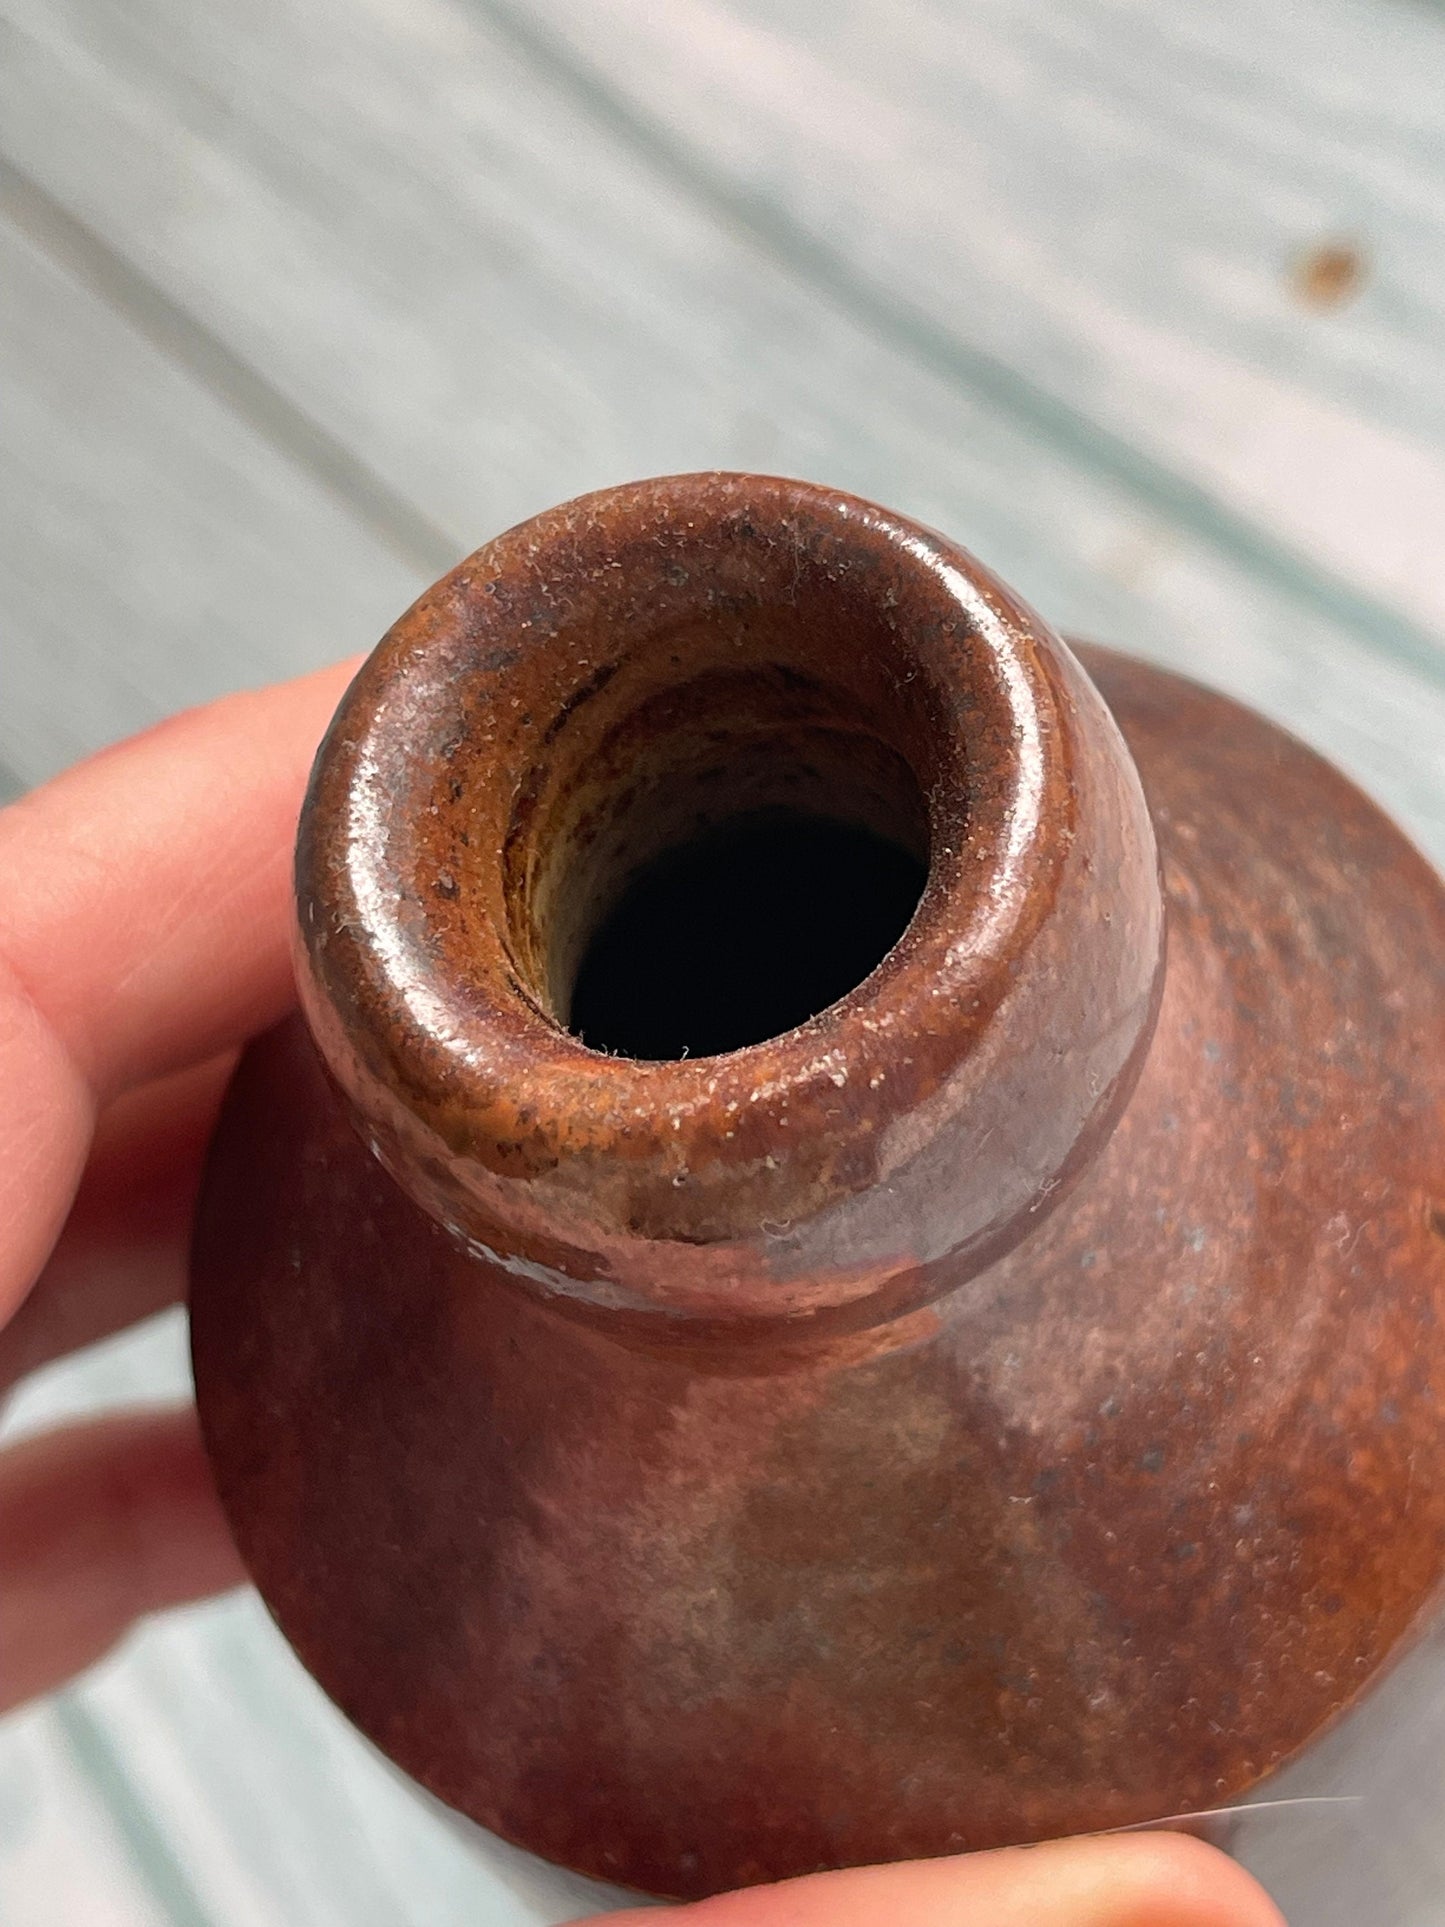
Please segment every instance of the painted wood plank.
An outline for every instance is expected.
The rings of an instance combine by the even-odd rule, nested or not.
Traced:
[[[91,1781],[78,1769],[64,1739],[60,1716],[55,1705],[40,1705],[0,1722],[0,1914],[7,1927],[57,1927],[57,1923],[85,1923],[85,1927],[173,1927],[136,1867],[111,1814]]]
[[[960,10],[942,0],[908,0],[894,8],[770,0],[477,0],[540,49],[563,48],[638,121],[794,244],[819,250],[818,270],[852,286],[895,331],[939,357],[955,356],[1056,435],[1094,434],[1101,455],[1289,577],[1302,561],[1319,573],[1319,594],[1347,589],[1384,630],[1389,611],[1415,627],[1414,646],[1445,634],[1445,584],[1433,561],[1445,515],[1445,21],[1434,8],[1323,0],[1260,15],[1246,0],[1202,10],[1177,0],[1078,0],[1065,9],[991,0]],[[1366,288],[1354,305],[1326,315],[1301,300],[1291,263],[1311,244],[1354,237],[1369,257]]]
[[[376,638],[422,584],[423,571],[388,552],[370,531],[204,386],[185,373],[13,226],[0,221],[0,464],[6,476],[7,514],[0,521],[0,754],[16,786],[38,780],[86,751],[172,711],[239,685],[295,673]]]
[[[166,299],[266,377],[281,396],[462,546],[527,511],[604,480],[698,465],[760,466],[810,474],[908,508],[969,541],[1059,622],[1179,664],[1256,702],[1340,756],[1438,851],[1445,848],[1436,655],[1414,664],[1383,655],[1342,611],[1267,574],[1166,502],[1149,508],[1129,479],[1097,467],[1087,446],[1062,446],[956,371],[927,367],[639,152],[629,137],[464,0],[190,9],[182,0],[0,0],[12,39],[0,79],[0,122],[11,151],[68,210],[111,237]],[[787,149],[795,137],[778,103],[774,142]],[[676,76],[656,70],[658,100]]]

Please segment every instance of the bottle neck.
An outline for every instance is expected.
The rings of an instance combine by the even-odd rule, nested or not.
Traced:
[[[451,1233],[522,1281],[609,1313],[720,1331],[804,1319],[875,1323],[956,1284],[1027,1232],[1106,1135],[1130,1087],[1153,1019],[1163,920],[1152,829],[1134,768],[1102,701],[1059,639],[968,556],[922,528],[849,497],[791,482],[713,474],[646,483],[582,499],[503,535],[437,584],[384,640],[351,687],[317,761],[298,844],[299,976],[311,1027],[365,1134],[403,1187]],[[848,942],[878,909],[869,882],[886,848],[926,880],[905,929],[861,980],[783,1033],[697,1057],[608,1055],[573,1033],[580,1004],[596,1017],[596,947],[649,878],[708,875],[704,854],[743,839],[758,883],[731,875],[740,917],[756,924],[749,986],[775,990],[792,963],[768,942],[818,943],[827,918]],[[835,886],[814,915],[778,892],[779,838],[802,823],[831,845]],[[613,1018],[670,929],[662,914],[613,947]],[[665,968],[632,1004],[633,1035],[670,988]]]

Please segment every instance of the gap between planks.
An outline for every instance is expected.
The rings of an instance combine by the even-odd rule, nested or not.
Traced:
[[[301,410],[260,372],[0,151],[0,212],[57,264],[83,282],[154,347],[203,384],[279,452],[305,472],[404,563],[431,580],[454,565],[464,547],[355,456],[340,440]]]
[[[1119,485],[1157,516],[1161,510],[1230,562],[1445,688],[1445,654],[1433,632],[1279,540],[1214,494],[993,355],[950,331],[923,308],[891,291],[775,203],[752,192],[607,81],[565,39],[507,0],[467,0],[467,8],[485,19],[538,71],[642,159],[763,250],[775,263],[806,281],[885,343],[952,384],[992,404],[1074,463]]]
[[[508,0],[467,0],[466,8],[485,20],[547,84],[705,211],[890,349],[968,396],[979,398],[1082,471],[1115,484],[1157,517],[1161,512],[1236,567],[1365,643],[1445,688],[1445,657],[1433,632],[1275,537],[1230,504],[995,355],[952,332],[924,308],[894,292],[774,202],[756,194],[609,82],[565,37]],[[14,163],[0,155],[0,204],[35,242],[83,280],[155,345],[204,382],[279,451],[309,473],[401,559],[431,579],[457,560],[465,547],[290,399],[259,370]]]

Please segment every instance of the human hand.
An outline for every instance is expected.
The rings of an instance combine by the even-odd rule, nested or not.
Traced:
[[[237,1047],[286,1012],[293,998],[289,955],[291,842],[311,757],[353,665],[342,665],[282,687],[226,699],[95,757],[0,813],[0,1393],[34,1368],[134,1322],[183,1295],[192,1208],[206,1140]],[[244,1577],[216,1502],[191,1409],[103,1417],[28,1440],[0,1454],[0,1710],[54,1687],[99,1657],[141,1616],[236,1585]],[[687,1910],[698,1927],[856,1927],[883,1921],[935,1927],[1280,1927],[1278,1914],[1242,1871],[1194,1840],[1152,1833],[828,1875],[717,1898]],[[665,1915],[616,1916],[618,1923],[654,1927]]]

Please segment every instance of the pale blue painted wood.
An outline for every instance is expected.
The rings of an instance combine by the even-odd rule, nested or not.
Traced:
[[[178,368],[0,214],[0,468],[6,498],[0,521],[0,757],[20,782],[36,782],[92,748],[226,689],[299,672],[375,640],[422,584],[424,573],[389,553],[303,473],[184,370]]]
[[[917,511],[969,541],[1059,621],[1195,669],[1280,715],[1336,753],[1439,848],[1437,653],[1403,664],[1344,606],[1271,575],[1105,464],[1087,437],[1069,444],[949,369],[928,365],[723,217],[661,158],[649,161],[591,100],[462,2],[193,10],[181,0],[126,7],[100,0],[4,0],[16,31],[0,83],[0,119],[12,149],[49,190],[128,252],[158,287],[462,548],[522,513],[607,479],[705,464],[775,467],[829,479]],[[797,146],[780,106],[774,146]],[[700,140],[710,128],[696,101],[687,127]]]
[[[477,0],[531,39],[584,65],[667,147],[762,213],[783,245],[811,244],[818,272],[872,303],[879,320],[1064,440],[1092,433],[1097,456],[1280,579],[1353,600],[1353,616],[1426,650],[1445,630],[1445,590],[1429,562],[1445,512],[1445,368],[1438,311],[1445,244],[1439,104],[1445,72],[1445,23],[1434,9],[1319,0],[1260,15],[1244,0],[1205,10],[1150,0],[1081,0],[1043,9],[1021,0],[843,9],[760,0],[682,0],[640,8],[625,0]],[[1325,319],[1300,303],[1287,270],[1300,249],[1341,234],[1359,239],[1373,261],[1360,302]]]

